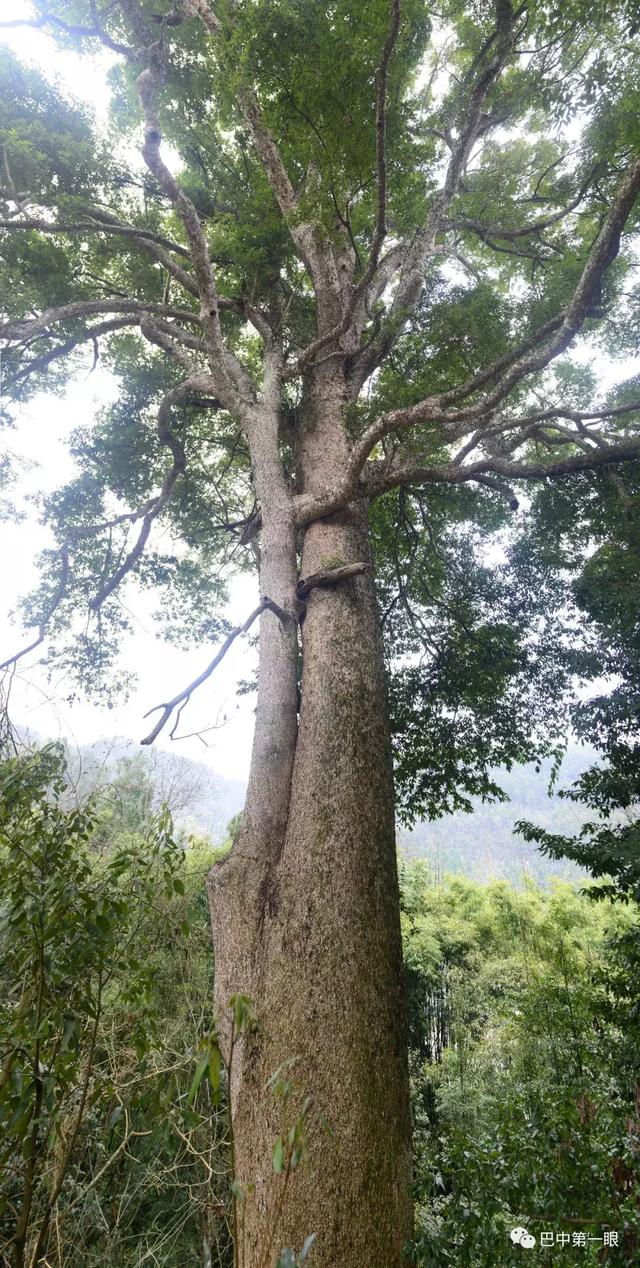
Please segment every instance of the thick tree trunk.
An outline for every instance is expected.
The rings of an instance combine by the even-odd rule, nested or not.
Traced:
[[[307,1235],[317,1234],[311,1261],[318,1268],[398,1268],[411,1231],[409,1102],[403,1003],[392,771],[383,668],[371,570],[345,583],[310,592],[302,629],[303,664],[300,718],[284,832],[275,821],[272,839],[264,851],[255,851],[255,832],[244,831],[229,861],[214,871],[211,882],[218,1008],[237,990],[254,998],[260,1029],[234,1051],[232,1091],[236,1176],[256,1189],[244,1205],[244,1231],[239,1239],[241,1268],[272,1268],[283,1246],[299,1250]],[[365,511],[359,506],[307,528],[302,551],[302,576],[344,563],[369,562]],[[299,1119],[307,1096],[314,1100],[303,1117],[309,1157],[293,1172],[278,1175],[273,1170],[274,1145]],[[306,487],[314,489],[315,451],[324,436],[322,459],[326,474],[329,425],[315,431],[311,426],[301,457]],[[279,1068],[293,1086],[290,1094],[277,1102],[265,1092],[267,1081]],[[336,463],[344,460],[342,428],[337,426],[331,449]]]

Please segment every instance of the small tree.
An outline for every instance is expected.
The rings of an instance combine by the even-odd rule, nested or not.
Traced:
[[[116,595],[127,576],[165,590],[161,619],[169,635],[226,639],[199,678],[164,701],[146,743],[168,726],[178,736],[183,709],[234,640],[259,620],[260,660],[256,725],[247,801],[234,850],[210,874],[218,1010],[236,993],[253,998],[261,1026],[243,1038],[232,1093],[238,1175],[257,1184],[244,1226],[249,1260],[262,1263],[279,1186],[272,1159],[278,1123],[263,1091],[268,1076],[291,1055],[332,1126],[295,1177],[283,1217],[283,1240],[297,1248],[314,1232],[317,1268],[397,1265],[411,1229],[409,1107],[402,997],[391,734],[380,619],[399,670],[391,690],[401,794],[433,815],[462,789],[497,794],[490,766],[546,750],[557,736],[563,680],[553,657],[563,640],[542,621],[558,594],[511,587],[482,560],[483,544],[506,523],[530,483],[618,467],[639,455],[637,385],[600,392],[594,374],[565,355],[582,332],[624,352],[631,329],[628,279],[640,176],[634,15],[628,4],[446,3],[437,17],[417,0],[340,0],[326,7],[304,0],[178,0],[174,7],[147,0],[36,0],[36,24],[89,51],[104,45],[114,57],[112,132],[96,140],[86,119],[34,74],[5,62],[2,237],[5,399],[59,383],[88,349],[115,371],[120,391],[113,407],[75,436],[79,479],[50,500],[46,514],[59,542],[29,615],[59,666],[117,689],[104,673],[126,620]],[[261,601],[233,632],[215,616],[229,565],[259,568]],[[142,132],[142,169],[130,155]],[[73,627],[78,611],[89,609],[89,626]],[[170,550],[156,531],[162,524],[174,535]]]

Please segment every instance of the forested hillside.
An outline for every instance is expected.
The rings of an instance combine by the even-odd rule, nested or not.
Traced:
[[[577,831],[587,817],[582,809],[558,795],[559,790],[573,783],[592,761],[594,751],[573,745],[567,751],[553,789],[549,791],[550,761],[544,762],[538,770],[534,764],[516,766],[510,771],[496,772],[497,780],[509,799],[503,802],[484,802],[479,798],[472,799],[473,813],[458,812],[441,818],[435,823],[419,822],[410,830],[398,828],[398,845],[411,856],[426,858],[436,875],[456,871],[479,880],[506,879],[521,886],[529,876],[541,880],[553,875],[570,879],[583,875],[582,870],[568,860],[549,860],[513,829],[518,820],[528,819],[551,831],[570,834]],[[155,807],[166,797],[178,828],[209,837],[215,845],[224,841],[229,820],[242,809],[246,788],[240,781],[229,781],[211,770],[209,766],[161,749],[149,753],[122,737],[99,740],[90,745],[68,749],[70,777],[81,795],[123,776],[127,770],[132,780],[138,776],[148,781],[148,800]]]
[[[482,881],[504,879],[519,887],[530,878],[542,881],[552,876],[578,880],[585,873],[572,862],[563,858],[550,859],[514,829],[517,821],[530,820],[549,831],[570,836],[576,834],[588,817],[584,808],[559,796],[559,792],[572,784],[593,761],[593,750],[569,746],[553,788],[549,789],[551,762],[544,762],[539,769],[533,764],[517,766],[510,771],[496,772],[497,781],[509,799],[503,802],[484,802],[472,797],[473,810],[471,814],[460,811],[441,817],[436,822],[422,821],[409,830],[399,828],[399,844],[410,856],[426,859],[437,876],[447,872],[460,873]]]
[[[229,820],[243,808],[247,786],[241,782],[226,779],[207,765],[162,749],[143,750],[134,741],[121,737],[108,737],[84,746],[67,746],[69,777],[81,798],[96,789],[106,790],[115,779],[119,786],[128,781],[138,788],[148,807],[157,810],[164,800],[168,803],[177,826],[186,833],[193,832],[208,836],[216,846],[224,841]]]

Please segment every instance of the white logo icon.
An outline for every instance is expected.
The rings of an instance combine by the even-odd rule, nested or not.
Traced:
[[[522,1227],[516,1227],[510,1231],[510,1238],[513,1243],[521,1246],[524,1248],[533,1248],[536,1244],[535,1238]]]

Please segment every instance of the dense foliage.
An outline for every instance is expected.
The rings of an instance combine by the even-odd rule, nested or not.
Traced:
[[[129,1268],[143,1264],[230,1266],[234,1206],[241,1213],[242,1193],[234,1197],[223,1069],[219,1064],[210,1010],[211,972],[204,874],[215,852],[202,838],[176,845],[167,812],[153,817],[147,772],[135,761],[121,763],[120,774],[88,803],[77,806],[60,749],[51,747],[6,759],[1,767],[3,817],[0,831],[2,978],[0,1114],[2,1118],[1,1230],[8,1262],[37,1263],[36,1252],[57,1268],[81,1263]],[[640,1071],[627,1020],[630,979],[623,949],[637,934],[636,908],[615,904],[597,884],[584,894],[565,882],[515,889],[504,881],[483,885],[463,877],[435,878],[425,863],[404,861],[400,867],[414,1113],[418,1234],[413,1256],[418,1264],[483,1268],[520,1262],[508,1236],[514,1226],[603,1237],[603,1229],[619,1233],[619,1246],[607,1250],[606,1263],[632,1265],[636,1259]],[[274,1166],[284,1173],[296,1151],[306,1153],[304,1124],[294,1124],[274,1145]],[[602,1241],[580,1249],[583,1263],[602,1263]],[[272,1093],[285,1100],[290,1072],[275,1072]],[[250,1009],[237,1002],[238,1025],[251,1023]]]
[[[541,1232],[553,1232],[553,1245],[586,1263],[632,1264],[637,1261],[637,1216],[640,1191],[638,1164],[640,1068],[630,1061],[627,1035],[611,1009],[619,960],[611,942],[633,926],[638,916],[592,898],[559,881],[546,891],[531,885],[518,892],[503,882],[483,886],[461,877],[435,884],[422,863],[405,867],[403,890],[405,957],[409,989],[416,1140],[415,1153],[423,1232],[416,1251],[419,1264],[488,1267],[520,1263],[521,1248],[510,1243],[510,1230],[523,1225],[540,1242]],[[604,1231],[618,1233],[618,1246],[604,1249]],[[573,1232],[601,1239],[588,1244],[573,1242]],[[568,1244],[555,1240],[568,1232]]]
[[[575,733],[598,749],[599,759],[566,792],[566,797],[586,807],[590,817],[579,836],[571,837],[527,826],[526,833],[552,857],[570,857],[588,867],[594,875],[612,878],[608,892],[622,898],[640,899],[640,844],[638,810],[640,799],[640,737],[637,730],[640,711],[640,494],[637,470],[589,485],[585,481],[574,488],[570,508],[559,491],[549,491],[539,497],[539,519],[528,550],[530,560],[542,551],[557,569],[582,560],[582,567],[572,582],[573,600],[587,638],[581,649],[581,666],[585,678],[601,679],[594,689],[574,707],[572,717]]]
[[[16,1266],[40,1263],[44,1255],[57,1265],[138,1265],[142,1260],[176,1266],[208,1246],[222,1265],[229,1240],[225,1219],[228,1194],[226,1124],[205,1083],[190,1097],[196,1046],[211,1027],[211,969],[204,875],[212,850],[193,845],[186,863],[183,846],[174,841],[167,810],[154,818],[146,811],[143,782],[129,770],[95,802],[76,806],[58,746],[7,758],[1,766],[0,877],[0,1021],[1,1087],[0,1257]]]

